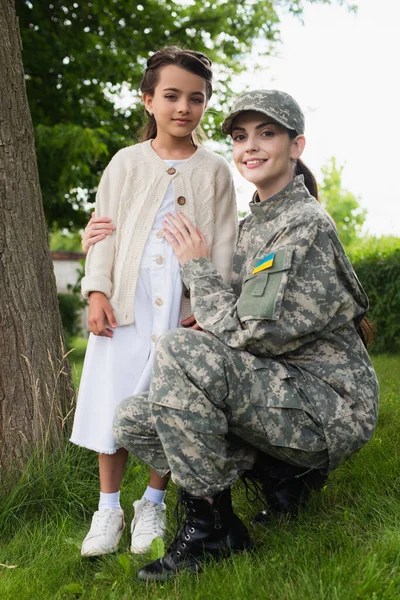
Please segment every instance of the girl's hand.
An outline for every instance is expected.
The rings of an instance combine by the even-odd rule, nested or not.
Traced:
[[[93,212],[91,216],[90,220],[85,229],[82,235],[82,248],[85,255],[88,251],[89,247],[93,245],[99,241],[103,239],[108,235],[112,234],[116,227],[112,223],[111,218],[107,217],[95,217],[95,212]]]
[[[194,258],[209,257],[209,252],[206,239],[202,232],[195,228],[187,217],[181,213],[177,213],[175,217],[171,214],[167,213],[168,221],[163,221],[165,237],[170,244],[181,266]]]
[[[117,325],[111,304],[103,293],[99,292],[91,292],[89,296],[89,311],[88,322],[89,330],[95,335],[97,335],[111,338],[113,335],[113,331],[111,331],[110,327],[116,327]]]
[[[185,328],[189,328],[200,331],[204,331],[203,330],[198,324],[193,314],[185,319],[181,321],[181,325]]]

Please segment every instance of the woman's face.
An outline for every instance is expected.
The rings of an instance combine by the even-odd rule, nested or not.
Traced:
[[[206,95],[206,83],[203,78],[175,65],[168,65],[160,69],[160,77],[153,96],[143,93],[143,99],[146,109],[154,115],[157,125],[158,136],[161,133],[176,137],[190,136],[201,120],[207,104]]]
[[[305,143],[304,136],[297,136],[293,141],[289,137],[288,130],[275,122],[270,117],[255,111],[245,111],[234,120],[232,129],[233,149],[233,156],[235,164],[243,177],[255,185],[261,200],[273,195],[285,187],[293,178],[295,161],[301,154]]]

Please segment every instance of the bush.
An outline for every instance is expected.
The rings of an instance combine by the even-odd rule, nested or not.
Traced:
[[[68,342],[72,337],[76,337],[82,333],[81,320],[82,302],[78,295],[71,293],[58,293],[58,299],[60,312],[66,341],[68,347]]]
[[[367,240],[349,253],[355,270],[369,298],[370,304],[369,318],[374,322],[377,330],[377,337],[373,349],[374,353],[391,352],[400,352],[400,240],[396,238],[387,238],[382,240],[374,239]]]

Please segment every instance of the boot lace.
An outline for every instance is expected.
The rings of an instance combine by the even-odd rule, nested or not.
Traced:
[[[253,503],[257,501],[262,501],[260,502],[265,503],[262,490],[262,485],[255,475],[248,471],[246,471],[241,477],[243,484],[245,488],[245,492],[248,502]]]
[[[174,511],[174,515],[177,525],[174,539],[170,546],[168,551],[174,554],[178,557],[180,557],[182,553],[179,547],[180,545],[181,549],[186,549],[186,542],[190,541],[191,536],[195,531],[196,519],[192,517],[196,510],[191,507],[193,503],[189,497],[184,500],[183,495],[184,493],[181,487],[178,491],[178,499]]]

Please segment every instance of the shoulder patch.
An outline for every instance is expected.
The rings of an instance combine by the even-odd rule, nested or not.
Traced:
[[[270,253],[256,264],[251,274],[255,274],[261,271],[268,269],[272,267],[274,262],[275,253]]]

